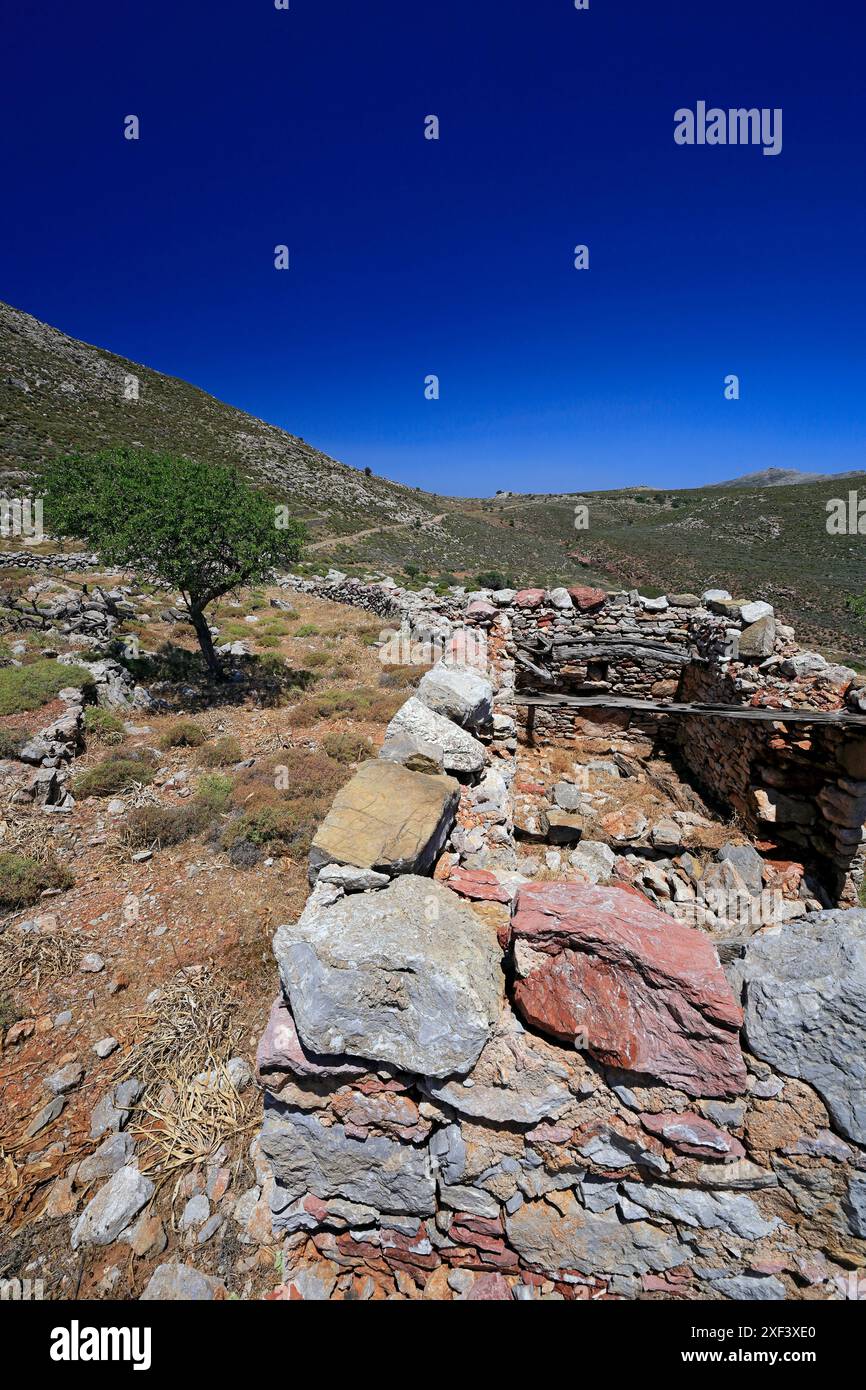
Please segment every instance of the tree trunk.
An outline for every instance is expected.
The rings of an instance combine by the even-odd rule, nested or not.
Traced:
[[[224,673],[222,667],[215,651],[208,624],[203,612],[200,608],[191,606],[189,610],[190,614],[190,619],[194,628],[209,671],[216,680],[224,680]]]

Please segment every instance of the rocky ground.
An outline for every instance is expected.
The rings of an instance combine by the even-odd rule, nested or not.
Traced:
[[[665,750],[635,731],[593,729],[561,746],[523,744],[507,707],[511,662],[496,645],[497,607],[490,594],[432,598],[331,580],[332,602],[296,580],[239,596],[213,615],[231,679],[219,687],[204,679],[174,595],[146,590],[127,577],[69,571],[8,575],[0,588],[6,631],[0,651],[0,836],[0,1086],[0,1278],[43,1279],[48,1297],[352,1299],[849,1298],[864,1264],[864,913],[835,911],[808,865],[781,859],[707,804]],[[476,624],[491,627],[490,665],[480,672],[469,658]]]

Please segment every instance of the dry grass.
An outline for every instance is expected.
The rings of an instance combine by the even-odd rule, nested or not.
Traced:
[[[81,947],[78,935],[59,927],[53,919],[45,923],[45,929],[23,932],[12,926],[0,935],[0,994],[10,993],[25,981],[37,991],[42,981],[69,975],[74,967]]]
[[[226,977],[209,964],[181,970],[141,1021],[145,1031],[125,1060],[124,1075],[140,1079],[144,1088],[129,1128],[140,1144],[140,1169],[162,1179],[207,1159],[221,1144],[254,1129],[259,1120],[259,1097],[254,1085],[239,1093],[232,1083],[225,1064],[238,1052],[242,1032],[239,1021],[240,1002]],[[206,1081],[196,1079],[203,1073],[209,1073]]]

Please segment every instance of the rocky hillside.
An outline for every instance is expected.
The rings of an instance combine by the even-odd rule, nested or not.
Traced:
[[[177,450],[195,457],[233,463],[304,519],[310,534],[307,562],[325,571],[331,563],[354,575],[376,569],[409,580],[471,580],[496,572],[501,584],[564,584],[588,580],[638,586],[646,593],[702,588],[711,583],[770,602],[807,639],[832,657],[860,663],[863,646],[863,626],[846,607],[846,596],[866,588],[866,537],[829,535],[826,530],[826,502],[866,483],[866,474],[827,475],[772,469],[722,485],[673,490],[636,487],[604,492],[557,494],[499,494],[492,498],[449,498],[400,485],[339,463],[300,439],[221,402],[189,384],[78,341],[12,307],[0,304],[0,493],[17,496],[32,468],[57,451],[123,443]],[[588,530],[575,530],[575,506],[588,507]],[[139,400],[124,398],[126,378],[138,379]]]

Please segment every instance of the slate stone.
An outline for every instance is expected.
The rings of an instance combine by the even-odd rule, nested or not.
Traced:
[[[814,1086],[824,1101],[836,1127],[846,1138],[861,1145],[866,1143],[866,910],[830,909],[766,929],[750,939],[742,966],[746,987],[745,1035],[750,1051],[786,1075],[798,1078]]]
[[[313,1053],[332,1057],[342,1054],[387,1063],[404,1070],[435,1078],[470,1070],[498,1020],[504,985],[495,927],[482,919],[452,891],[435,881],[405,874],[380,891],[349,896],[322,908],[312,896],[297,924],[279,927],[273,944],[285,991],[301,1041]]]

